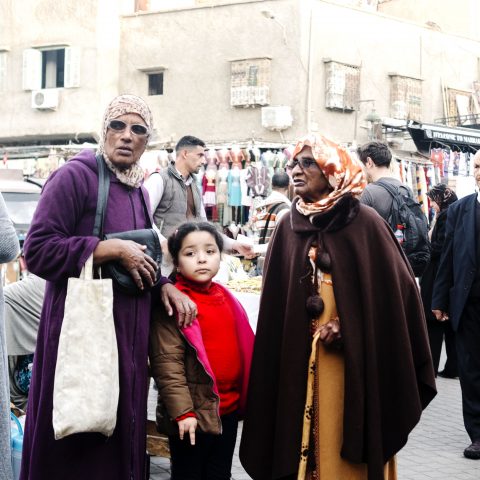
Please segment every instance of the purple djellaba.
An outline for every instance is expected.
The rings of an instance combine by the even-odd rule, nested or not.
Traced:
[[[52,174],[45,186],[25,244],[25,256],[29,270],[47,280],[47,284],[36,349],[28,404],[22,461],[21,480],[96,480],[146,479],[146,421],[148,384],[147,355],[151,298],[160,296],[160,290],[134,296],[123,294],[114,287],[114,299],[113,310],[118,347],[120,391],[116,427],[112,436],[108,438],[98,433],[79,433],[55,441],[52,423],[53,391],[59,337],[62,325],[68,277],[78,277],[85,262],[93,251],[96,265],[114,259],[120,261],[134,277],[150,283],[156,267],[138,244],[117,239],[102,241],[92,235],[97,202],[98,185],[97,166],[94,151],[84,150]],[[151,114],[143,99],[129,95],[123,95],[113,100],[105,114],[103,135],[99,150],[109,169],[110,187],[104,223],[104,233],[149,228],[141,197],[143,174],[137,163],[145,148],[151,128]],[[161,296],[169,311],[169,301],[176,309],[195,315],[194,308],[166,279],[162,277]]]

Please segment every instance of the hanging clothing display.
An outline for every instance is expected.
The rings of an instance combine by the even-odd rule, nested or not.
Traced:
[[[212,168],[207,168],[202,180],[203,186],[203,202],[205,207],[216,206],[216,185],[215,183],[217,174],[217,170]]]
[[[239,207],[242,205],[241,186],[240,184],[241,172],[240,168],[236,167],[232,167],[228,174],[228,202],[229,206],[235,207]]]
[[[267,197],[270,184],[270,179],[268,169],[265,165],[256,162],[251,164],[247,177],[247,185],[252,188],[253,196],[258,196]]]

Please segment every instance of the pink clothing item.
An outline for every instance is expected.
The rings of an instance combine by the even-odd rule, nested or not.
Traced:
[[[244,309],[237,299],[230,293],[228,289],[219,284],[214,284],[220,288],[228,300],[234,316],[237,336],[241,358],[241,362],[242,369],[241,373],[239,393],[240,393],[238,414],[242,415],[245,411],[247,393],[253,349],[254,339],[254,333],[249,323],[247,315]],[[207,373],[213,379],[213,390],[216,395],[219,395],[217,384],[204,344],[200,324],[196,318],[191,325],[182,329],[182,332],[187,342],[195,349],[198,359]]]

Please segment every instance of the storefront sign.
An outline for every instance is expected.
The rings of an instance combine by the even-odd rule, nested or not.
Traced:
[[[410,121],[407,126],[409,132],[418,150],[423,153],[429,154],[431,148],[442,148],[446,147],[454,150],[475,153],[480,147],[480,130],[459,127],[455,128],[433,124],[426,124]]]
[[[460,143],[472,145],[480,145],[480,136],[474,136],[470,134],[467,135],[462,133],[454,133],[442,131],[438,131],[427,129],[426,128],[425,133],[426,138],[443,140],[444,141],[456,143]]]

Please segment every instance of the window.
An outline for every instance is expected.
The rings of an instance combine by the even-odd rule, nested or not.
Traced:
[[[473,116],[476,111],[474,99],[474,95],[470,92],[451,88],[446,88],[446,95],[448,112],[447,119],[447,125],[456,126],[467,125],[472,123]]]
[[[356,66],[340,63],[329,60],[325,62],[326,85],[325,90],[326,94],[325,105],[327,109],[347,111],[354,111],[357,107],[359,96],[360,74],[360,68]]]
[[[237,60],[231,62],[231,106],[240,106],[244,107],[260,105],[268,105],[270,101],[271,67],[271,58],[257,58],[255,59]]]
[[[422,112],[422,81],[419,79],[397,75],[390,75],[391,79],[391,100],[390,105],[392,118],[404,120],[421,120]]]
[[[163,84],[164,76],[163,72],[159,73],[156,73],[148,74],[148,95],[163,95]]]
[[[42,88],[59,88],[64,86],[65,51],[65,49],[48,50],[42,51]]]
[[[0,93],[5,92],[6,90],[7,65],[7,53],[9,52],[4,51],[0,51]]]
[[[24,51],[23,58],[23,90],[33,90],[53,88],[71,88],[80,86],[80,49],[75,47],[64,47],[58,48],[47,47],[39,49],[28,49]]]

